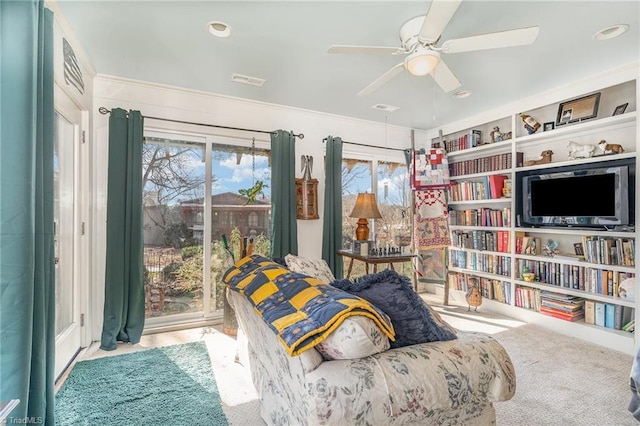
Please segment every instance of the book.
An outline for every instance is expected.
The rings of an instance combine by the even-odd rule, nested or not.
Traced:
[[[605,325],[605,304],[600,302],[595,302],[595,325],[601,326],[604,327]]]
[[[590,324],[595,324],[595,302],[590,300],[586,300],[584,310],[585,308],[585,323]]]
[[[605,327],[613,329],[615,324],[615,305],[609,304],[604,304],[605,310]]]
[[[502,191],[504,187],[504,183],[507,178],[507,175],[491,175],[488,176],[491,195],[491,199],[496,199],[501,198],[503,194]]]

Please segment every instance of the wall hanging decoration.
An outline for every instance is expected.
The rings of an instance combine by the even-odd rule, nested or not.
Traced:
[[[311,176],[313,165],[313,156],[303,155],[301,157],[301,170],[303,173],[303,178],[295,178],[296,188],[296,215],[297,219],[309,220],[312,219],[319,219],[317,195],[317,179],[313,179]]]
[[[411,180],[412,188],[417,190],[420,189],[446,188],[449,183],[449,167],[446,152],[443,148],[432,148],[426,149],[415,150],[412,157]]]
[[[445,149],[440,148],[432,148],[428,149],[414,150],[411,157],[411,181],[413,192],[414,214],[414,247],[416,256],[414,266],[418,282],[427,283],[446,284],[446,248],[451,244],[451,240],[448,223],[448,211],[446,189],[450,183],[448,162]]]

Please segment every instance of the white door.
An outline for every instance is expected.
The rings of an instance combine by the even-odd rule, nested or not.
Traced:
[[[78,257],[77,242],[79,225],[78,221],[79,211],[78,204],[79,151],[82,117],[82,111],[60,90],[56,90],[55,138],[54,151],[54,232],[56,319],[55,323],[56,337],[55,378],[59,377],[78,352],[81,344],[81,297],[78,282]]]

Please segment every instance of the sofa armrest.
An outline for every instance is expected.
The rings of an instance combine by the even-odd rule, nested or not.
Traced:
[[[355,419],[365,416],[374,424],[388,424],[390,420],[401,423],[418,419],[436,419],[439,415],[456,410],[478,410],[492,402],[509,400],[515,394],[515,373],[512,362],[503,347],[493,337],[479,333],[458,333],[458,339],[442,342],[431,342],[394,349],[375,355],[359,359],[327,361],[306,376],[308,393],[312,399],[311,404],[315,411],[312,415],[320,419]]]

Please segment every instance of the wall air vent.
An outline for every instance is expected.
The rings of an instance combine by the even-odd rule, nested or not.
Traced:
[[[239,83],[256,86],[260,87],[264,84],[265,80],[263,79],[237,74],[232,74],[232,81],[238,83]]]
[[[398,110],[400,108],[395,106],[383,104],[377,104],[371,107],[374,109],[387,112],[394,112]]]

